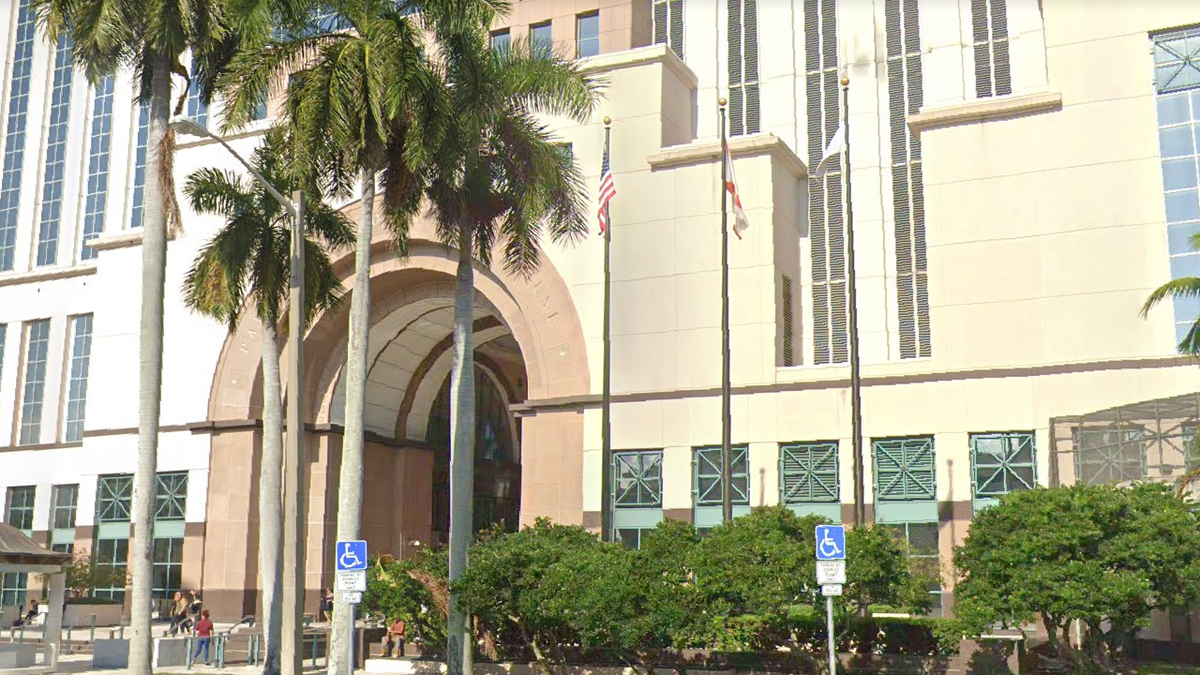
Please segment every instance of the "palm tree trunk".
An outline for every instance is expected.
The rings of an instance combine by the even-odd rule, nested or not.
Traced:
[[[337,540],[354,540],[360,537],[363,493],[364,418],[369,340],[370,299],[369,295],[370,259],[375,191],[375,172],[363,170],[361,177],[361,217],[357,237],[355,281],[351,299],[348,340],[348,353],[345,371],[346,387],[345,430],[343,439],[339,480]],[[348,637],[351,630],[349,607],[338,599],[334,611],[330,639],[329,675],[347,675],[350,669]]]
[[[280,652],[282,633],[282,496],[282,409],[278,334],[273,320],[263,321],[262,340],[263,391],[263,425],[259,493],[259,561],[262,584],[262,605],[264,633],[266,637],[266,655],[263,671],[264,675],[277,675],[280,671]]]
[[[167,130],[170,92],[170,65],[166,56],[161,54],[154,58],[151,91],[147,152],[142,250],[143,258],[139,344],[139,415],[138,458],[134,484],[132,541],[129,550],[132,579],[130,599],[131,632],[129,667],[132,675],[151,675],[152,638],[151,627],[153,526],[156,501],[156,471],[162,377],[163,325],[166,260],[166,220],[159,180],[162,140]]]
[[[462,222],[460,228],[454,322],[454,357],[451,376],[451,391],[450,526],[449,579],[452,585],[463,573],[467,564],[467,554],[473,527],[473,484],[474,478],[475,412],[474,355],[473,348],[474,294],[472,256],[473,238],[470,222]],[[470,675],[473,671],[473,638],[469,618],[458,605],[457,595],[452,589],[449,604],[447,659],[448,675]]]

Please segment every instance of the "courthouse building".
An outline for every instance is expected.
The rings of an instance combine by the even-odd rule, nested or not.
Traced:
[[[604,466],[601,453],[602,239],[545,248],[542,268],[528,280],[480,268],[475,325],[478,383],[476,523],[529,523],[539,517],[600,527],[603,473],[613,475],[612,519],[619,539],[636,546],[642,531],[669,517],[709,529],[720,519],[721,359],[718,97],[729,98],[729,146],[750,229],[730,243],[734,512],[776,503],[848,522],[853,498],[848,350],[847,225],[842,170],[815,179],[815,167],[839,124],[842,75],[849,78],[850,155],[862,377],[864,467],[869,518],[898,528],[921,555],[941,558],[946,575],[936,592],[940,612],[953,608],[950,554],[977,511],[1008,491],[1040,485],[1170,480],[1199,460],[1188,452],[1200,416],[1198,372],[1174,347],[1200,309],[1200,301],[1166,303],[1142,320],[1138,311],[1151,289],[1174,277],[1200,275],[1200,257],[1187,242],[1200,228],[1200,5],[1182,0],[523,0],[492,34],[495,45],[528,36],[577,55],[605,82],[605,99],[586,125],[547,119],[595,189],[600,172],[605,116],[612,117],[612,306],[613,466]],[[0,0],[0,488],[6,520],[56,549],[88,550],[103,565],[126,565],[136,450],[140,244],[147,132],[127,74],[88,84],[64,47],[46,42],[25,0]],[[192,260],[221,222],[184,209],[184,234],[169,243],[154,583],[157,597],[196,587],[219,618],[254,613],[257,572],[257,491],[261,401],[259,323],[248,314],[234,333],[183,308],[180,283]],[[380,231],[372,265],[364,534],[375,551],[403,555],[446,540],[448,399],[455,254],[423,220],[414,225],[412,257],[398,260]],[[329,586],[343,422],[347,304],[317,319],[305,337],[305,442],[310,454],[307,587]],[[177,183],[201,166],[241,169],[219,144],[184,138],[174,159]],[[230,138],[239,152],[250,153],[276,111],[268,105],[259,121]],[[222,112],[188,96],[186,114],[216,130]],[[31,580],[6,574],[1,600],[22,603]],[[336,260],[348,291],[353,292],[353,255]],[[1163,632],[1187,633],[1185,621],[1167,621]]]

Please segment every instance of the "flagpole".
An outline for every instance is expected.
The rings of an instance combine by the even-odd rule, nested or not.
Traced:
[[[721,202],[722,252],[721,264],[722,278],[722,383],[721,387],[722,421],[722,441],[721,464],[722,488],[722,523],[732,522],[732,465],[731,430],[731,374],[730,351],[729,253],[729,241],[727,203],[728,199],[728,179],[726,125],[726,99],[722,97],[719,101],[721,160],[721,183],[720,188]]]
[[[603,541],[613,541],[612,516],[613,487],[612,485],[613,475],[611,439],[611,361],[610,310],[610,255],[612,222],[610,207],[605,205],[605,214],[603,272],[603,317],[602,340],[603,344],[602,381],[602,497],[601,532]],[[605,126],[604,156],[609,157],[611,127],[611,118],[607,116],[603,119]]]
[[[842,113],[843,117],[842,125],[844,137],[844,165],[843,174],[844,180],[847,259],[847,276],[849,315],[849,350],[851,399],[854,496],[854,522],[856,526],[866,524],[863,442],[861,404],[861,387],[856,277],[851,176],[849,116],[849,77],[843,76],[841,80],[843,99]]]

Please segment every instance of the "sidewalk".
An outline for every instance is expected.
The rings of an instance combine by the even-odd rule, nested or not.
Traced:
[[[154,673],[177,675],[191,675],[195,673],[203,675],[257,675],[262,672],[262,666],[230,666],[220,669],[199,665],[190,670],[178,666],[156,669]],[[74,654],[63,656],[54,672],[78,674],[99,673],[111,674],[127,672],[127,669],[96,669],[92,667],[92,659],[90,654]],[[37,666],[32,668],[0,670],[0,675],[30,675],[48,673],[48,669],[42,666]],[[314,668],[306,664],[304,672],[315,675],[326,672],[324,666]]]

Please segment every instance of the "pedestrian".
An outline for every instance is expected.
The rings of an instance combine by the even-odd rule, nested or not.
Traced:
[[[194,631],[196,638],[196,644],[195,651],[192,657],[192,661],[195,662],[203,650],[205,666],[210,665],[210,647],[213,631],[213,624],[209,618],[210,614],[208,609],[201,612],[200,620],[195,624]]]
[[[189,599],[185,597],[182,592],[176,591],[169,609],[170,621],[170,625],[168,631],[169,635],[173,636],[180,632],[186,632],[188,629],[187,621],[188,617],[188,609],[190,605]]]
[[[320,609],[322,615],[319,620],[324,621],[331,621],[334,602],[334,597],[332,589],[326,588],[323,593]]]
[[[189,611],[192,616],[193,622],[198,619],[202,609],[202,601],[201,594],[199,590],[194,589],[189,592],[190,598],[190,604]]]
[[[405,657],[405,640],[406,624],[404,620],[397,617],[389,628],[385,638],[385,658],[392,658],[394,647],[397,657]]]

